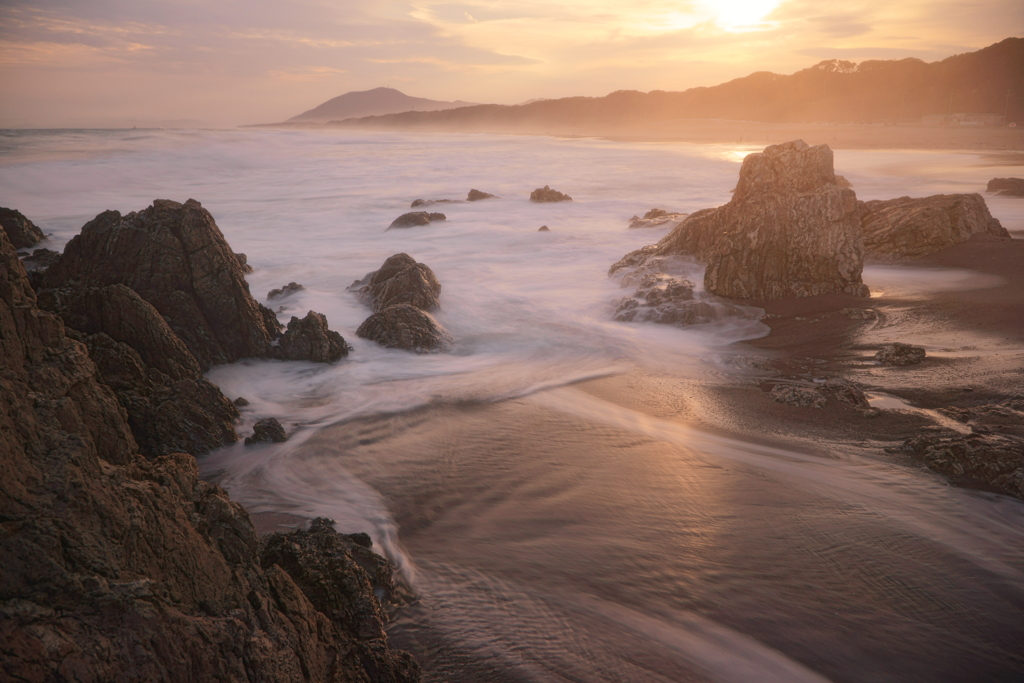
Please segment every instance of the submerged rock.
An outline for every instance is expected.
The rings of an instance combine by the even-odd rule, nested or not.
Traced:
[[[922,198],[905,197],[889,200],[875,200],[861,203],[861,216],[865,254],[868,259],[889,262],[916,258],[965,241],[978,234],[1009,238],[1009,234],[990,213],[983,197],[977,193],[971,194],[938,195]]]
[[[905,441],[902,448],[924,462],[929,468],[956,481],[970,484],[980,482],[1024,500],[1024,439],[1018,436],[988,433],[973,433],[968,435],[952,433],[922,433]]]
[[[300,291],[306,290],[304,286],[295,282],[289,282],[288,284],[280,288],[276,288],[269,291],[267,295],[267,299],[270,300],[287,297]]]
[[[44,240],[45,236],[35,224],[17,210],[8,208],[0,207],[0,225],[15,249],[22,249],[31,247]]]
[[[926,356],[926,350],[922,347],[897,342],[892,344],[885,345],[874,355],[874,359],[883,365],[896,366],[904,366],[922,363]]]
[[[998,195],[1019,197],[1024,195],[1024,179],[1018,178],[994,178],[987,183],[986,192],[994,192]]]
[[[467,201],[471,202],[491,198],[496,198],[496,196],[492,194],[480,191],[475,189],[471,189],[468,193],[467,197]]]
[[[276,418],[264,418],[257,421],[254,425],[254,432],[252,436],[246,437],[245,444],[250,445],[262,443],[281,443],[287,441],[288,437],[283,427]]]
[[[385,347],[415,351],[419,353],[448,350],[454,342],[450,334],[428,313],[408,303],[401,303],[387,307],[372,315],[360,325],[356,333],[359,337],[369,339]]]
[[[538,232],[549,232],[550,228],[546,225],[542,225],[539,229],[538,227]]]
[[[387,229],[404,228],[419,226],[428,225],[432,222],[445,221],[447,217],[441,213],[430,213],[423,211],[418,212],[409,212],[402,215],[394,220]]]
[[[818,381],[811,385],[783,383],[776,384],[769,393],[769,397],[775,401],[799,407],[823,408],[830,398],[853,406],[859,409],[862,414],[871,407],[864,392],[855,384],[842,378],[828,378],[823,381]]]
[[[542,188],[538,188],[531,192],[530,201],[541,203],[547,203],[567,201],[572,201],[572,198],[568,195],[553,189],[546,185]]]
[[[859,216],[855,193],[835,180],[832,151],[825,145],[810,147],[800,140],[767,147],[762,153],[748,154],[741,167],[739,181],[731,201],[720,207],[692,213],[658,243],[626,255],[610,269],[610,274],[627,267],[638,268],[649,259],[661,256],[687,254],[706,266],[704,282],[706,292],[725,297],[764,300],[842,292],[867,297],[868,291],[861,278],[863,263]]]
[[[641,218],[637,216],[633,216],[629,222],[629,229],[640,229],[658,227],[673,222],[677,224],[687,217],[690,214],[682,213],[674,213],[655,208],[650,210]]]
[[[410,208],[416,208],[422,206],[429,206],[438,203],[462,203],[458,200],[444,199],[429,200],[423,199],[416,199],[411,203]]]
[[[368,274],[362,279],[353,283],[348,289],[356,292],[359,297],[376,311],[401,303],[409,304],[428,312],[438,309],[441,285],[431,269],[423,263],[417,263],[409,254],[399,253],[386,259],[381,268]]]
[[[350,348],[339,333],[328,329],[328,323],[325,315],[310,310],[302,320],[293,316],[290,321],[276,348],[272,348],[274,357],[284,360],[305,360],[328,363],[337,361],[348,355]]]

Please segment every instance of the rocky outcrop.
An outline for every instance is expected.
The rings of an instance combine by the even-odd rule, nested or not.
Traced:
[[[968,484],[982,483],[1013,496],[1024,499],[1024,439],[1010,435],[973,433],[968,435],[945,432],[941,433],[924,433],[907,440],[901,448],[924,462],[931,469],[957,482]]]
[[[1024,195],[1024,179],[1018,178],[994,178],[987,183],[986,192],[993,192],[998,195],[1019,197]]]
[[[360,325],[356,332],[357,336],[372,340],[385,347],[408,350],[423,353],[448,350],[454,341],[450,334],[428,313],[408,303],[402,303],[389,306],[372,315]]]
[[[289,282],[288,284],[280,288],[276,288],[269,291],[266,299],[271,300],[288,297],[300,291],[304,291],[305,287],[302,285],[295,282]]]
[[[471,202],[477,201],[490,198],[496,198],[496,196],[492,194],[480,191],[475,189],[472,189],[468,192],[466,201]]]
[[[542,188],[538,188],[531,192],[530,197],[530,201],[540,203],[547,203],[567,201],[572,201],[572,198],[568,195],[553,189],[546,185]]]
[[[692,213],[658,243],[627,255],[612,267],[610,273],[642,267],[649,259],[672,255],[690,255],[705,266],[704,285],[707,292],[723,297],[766,300],[841,292],[867,297],[868,291],[861,279],[863,260],[860,220],[855,193],[835,180],[832,152],[826,145],[811,147],[799,140],[768,147],[763,152],[746,156],[732,200],[724,206]]]
[[[898,342],[885,345],[875,354],[874,359],[883,365],[894,366],[904,366],[918,364],[922,362],[926,356],[926,351],[923,347]]]
[[[348,289],[356,292],[359,297],[376,311],[398,304],[410,304],[425,311],[430,312],[438,309],[441,285],[430,268],[404,253],[399,253],[388,258],[377,271],[370,272],[364,278],[353,283]]]
[[[863,390],[855,384],[842,378],[832,377],[810,383],[777,383],[769,393],[769,397],[775,401],[799,407],[823,408],[831,400],[851,405],[863,412],[870,409],[870,404]]]
[[[42,286],[53,288],[74,284],[88,286],[126,285],[156,308],[205,370],[214,364],[232,362],[242,357],[262,357],[282,329],[273,313],[256,302],[250,293],[241,262],[228,245],[211,215],[194,199],[182,204],[167,200],[156,200],[149,208],[123,216],[117,211],[105,211],[84,226],[81,233],[69,242],[62,256],[45,274]]]
[[[0,207],[0,225],[15,249],[23,249],[31,247],[44,240],[45,236],[35,224],[17,210]]]
[[[148,461],[139,455],[122,406],[100,376],[84,345],[68,336],[60,317],[37,308],[35,295],[6,233],[0,233],[0,468],[0,641],[2,678],[16,680],[275,681],[415,681],[419,676],[407,655],[389,650],[379,632],[368,634],[343,630],[342,621],[319,612],[285,568],[258,555],[258,540],[246,512],[217,487],[199,479],[194,457],[177,452]],[[390,566],[383,557],[359,555],[368,575],[388,574]],[[377,598],[372,592],[347,599],[357,606]],[[366,584],[349,580],[345,589],[363,590]]]
[[[708,298],[695,296],[694,283],[684,278],[659,272],[644,275],[632,296],[623,298],[618,304],[614,316],[616,320],[623,322],[650,322],[680,326],[703,324],[730,317],[742,317],[753,314],[734,305]]]
[[[641,218],[634,215],[629,222],[629,229],[640,229],[657,227],[672,223],[677,224],[690,215],[685,213],[675,213],[656,208],[650,210]]]
[[[254,433],[245,439],[245,445],[252,445],[262,443],[281,443],[287,441],[288,437],[283,427],[276,418],[264,418],[256,421],[253,427]]]
[[[922,198],[905,197],[889,200],[875,200],[861,203],[861,218],[866,259],[882,262],[891,262],[916,258],[965,241],[978,234],[1009,238],[1009,234],[990,213],[983,197],[977,193],[969,194],[938,195]]]
[[[112,388],[125,411],[140,452],[149,457],[179,452],[199,455],[238,440],[234,425],[240,414],[219,389],[204,378],[200,365],[152,305],[126,286],[118,284],[104,287],[67,287],[40,291],[40,306],[59,315],[67,326],[75,331],[72,336],[86,344],[90,356],[98,367],[102,381]]]
[[[409,212],[402,215],[395,219],[390,225],[387,230],[428,225],[432,222],[446,221],[446,216],[442,213],[430,213],[423,211],[417,212]]]
[[[339,333],[329,329],[325,315],[309,310],[303,320],[293,316],[287,326],[286,330],[279,340],[278,346],[270,348],[272,357],[284,360],[306,360],[327,363],[335,362],[348,355],[350,348]]]

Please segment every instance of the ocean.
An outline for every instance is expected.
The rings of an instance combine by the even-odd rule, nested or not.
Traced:
[[[367,531],[417,597],[397,612],[390,638],[419,658],[430,681],[874,681],[1020,680],[1024,634],[1024,503],[996,495],[950,488],[935,478],[879,458],[810,454],[706,432],[578,389],[579,381],[630,373],[663,404],[702,400],[701,383],[723,381],[754,352],[740,343],[769,332],[756,318],[730,318],[688,329],[612,321],[614,306],[626,293],[606,270],[625,253],[658,240],[668,228],[627,230],[629,218],[655,208],[688,213],[728,202],[744,155],[761,148],[739,145],[657,144],[519,136],[240,130],[0,131],[0,205],[18,209],[51,235],[49,247],[59,249],[100,211],[141,211],[155,199],[198,200],[211,212],[232,248],[248,256],[251,293],[287,319],[315,309],[354,347],[348,359],[332,365],[250,360],[213,368],[207,375],[229,398],[246,397],[241,435],[260,417],[277,417],[293,435],[285,444],[228,447],[200,458],[200,469],[252,512],[331,517],[342,532]],[[421,355],[379,347],[354,335],[369,312],[346,287],[401,251],[430,266],[443,286],[437,319],[457,340],[450,353]],[[983,190],[989,177],[1020,174],[995,157],[961,152],[835,151],[835,164],[863,200]],[[864,281],[873,289],[981,286],[969,273],[877,268],[865,269]],[[498,196],[492,200],[432,205],[448,219],[420,228],[385,230],[416,198],[463,200],[472,187]],[[1024,227],[1024,200],[989,196],[990,211],[1017,235]],[[535,205],[529,191],[545,185],[570,194],[573,202]],[[306,288],[295,296],[267,303],[266,293],[293,280]]]

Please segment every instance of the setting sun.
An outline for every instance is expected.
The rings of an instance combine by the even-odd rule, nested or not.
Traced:
[[[729,31],[740,31],[753,29],[780,4],[780,0],[706,0],[705,4],[716,17],[715,21],[722,28]]]

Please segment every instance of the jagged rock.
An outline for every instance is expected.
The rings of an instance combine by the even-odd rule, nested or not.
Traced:
[[[262,357],[282,329],[272,311],[256,302],[250,293],[241,262],[228,245],[213,218],[197,201],[189,199],[185,204],[159,199],[145,210],[122,215],[116,211],[105,211],[84,226],[81,233],[69,242],[62,256],[44,275],[43,286],[54,289],[70,283],[100,287],[119,283],[128,286],[156,308],[205,370],[215,363],[227,363],[246,357]]]
[[[249,681],[371,681],[403,683],[419,679],[406,654],[389,650],[382,639],[367,641],[345,631],[314,607],[286,571],[275,565],[264,571],[257,553],[258,541],[247,513],[219,488],[200,479],[193,456],[177,453],[148,461],[139,456],[122,408],[109,387],[98,380],[97,370],[84,345],[66,336],[60,318],[36,307],[36,296],[5,232],[0,232],[0,517],[0,637],[4,678],[31,681],[56,680]],[[372,592],[349,602],[375,599]]]
[[[290,321],[276,348],[272,348],[275,357],[285,360],[308,360],[314,362],[334,362],[348,355],[349,346],[338,332],[329,330],[326,316],[313,311],[309,311],[303,320],[293,316]]]
[[[15,249],[29,248],[44,240],[45,236],[35,224],[17,210],[8,208],[0,207],[0,224]]]
[[[977,233],[1009,238],[1009,234],[990,213],[983,197],[977,193],[969,194],[938,195],[922,198],[903,197],[890,200],[875,200],[861,203],[861,208],[865,257],[872,260],[889,262],[919,257],[968,240]]]
[[[824,394],[815,388],[789,384],[776,384],[769,393],[769,397],[775,401],[799,407],[805,407],[820,408],[824,407],[826,400]]]
[[[475,189],[471,189],[468,193],[466,201],[472,202],[490,198],[496,198],[496,196],[492,194],[480,191]]]
[[[243,397],[239,396],[232,403],[237,407],[245,407],[251,404],[249,401]]]
[[[42,290],[39,296],[40,306],[61,316],[66,325],[81,334],[77,338],[88,346],[90,356],[97,365],[103,382],[112,388],[124,409],[140,452],[148,457],[180,452],[198,455],[237,441],[234,425],[239,413],[220,390],[204,378],[199,364],[152,305],[126,286],[118,284],[105,287],[65,287],[58,290]]]
[[[252,436],[246,437],[245,441],[245,445],[250,445],[262,443],[279,443],[287,441],[288,437],[283,427],[276,418],[264,418],[257,421],[254,425],[254,432]]]
[[[850,404],[863,412],[871,408],[869,402],[863,391],[855,384],[842,378],[828,378],[810,385],[786,384],[776,384],[769,393],[769,397],[776,401],[799,407],[806,407],[823,408],[829,399],[833,399]]]
[[[269,291],[266,298],[269,300],[286,297],[301,291],[306,290],[304,286],[295,282],[290,282],[281,288],[276,288]]]
[[[36,273],[41,274],[60,258],[60,253],[46,248],[34,249],[31,254],[21,258],[23,265],[27,273]]]
[[[637,216],[633,216],[629,222],[629,229],[638,229],[658,227],[672,222],[679,223],[689,215],[685,213],[673,213],[660,209],[655,208],[650,210],[641,218]]]
[[[705,291],[719,296],[768,300],[841,292],[867,297],[868,291],[860,278],[863,265],[859,215],[854,191],[840,186],[834,178],[832,151],[825,145],[810,147],[800,140],[767,147],[764,152],[747,155],[732,200],[724,206],[692,213],[657,244],[632,252],[611,267],[610,274],[627,267],[637,268],[652,257],[686,253],[707,266],[704,278]]]
[[[239,266],[243,273],[248,274],[254,272],[254,270],[252,266],[248,264],[247,259],[247,255],[243,253],[235,253],[234,255],[238,262]]]
[[[454,341],[450,334],[428,313],[410,304],[400,303],[383,309],[367,318],[356,331],[357,336],[375,341],[384,347],[416,351],[422,353],[448,350]]]
[[[986,192],[994,192],[998,195],[1009,196],[1024,196],[1024,179],[1018,178],[994,178],[988,182]]]
[[[542,225],[538,230],[539,232],[543,232],[550,231],[550,229],[548,226],[544,225]]]
[[[418,212],[409,212],[402,215],[394,220],[387,229],[404,228],[427,225],[433,222],[442,221],[446,221],[446,216],[441,213],[430,213],[423,211]]]
[[[683,326],[707,323],[727,317],[743,316],[744,312],[737,307],[723,302],[694,299],[694,284],[688,280],[660,273],[645,275],[633,296],[627,297],[620,301],[614,315],[615,319],[622,322],[650,322]]]
[[[963,408],[951,407],[939,409],[939,412],[958,421],[969,425],[973,431],[980,433],[997,433],[1020,437],[1024,437],[1024,397],[1019,396],[994,404],[986,404]]]
[[[572,198],[568,195],[553,189],[546,185],[542,188],[538,188],[531,192],[530,201],[541,203],[546,203],[568,201],[572,201]]]
[[[420,199],[416,199],[411,203],[410,208],[416,208],[422,206],[429,206],[438,203],[463,203],[458,200],[444,199],[432,200]]]
[[[922,347],[897,342],[892,344],[884,345],[874,356],[875,360],[879,362],[883,365],[898,366],[903,366],[917,364],[921,363],[926,357],[926,350]]]
[[[430,268],[404,253],[399,253],[388,258],[377,271],[370,272],[364,278],[353,283],[348,289],[356,292],[359,297],[376,311],[401,303],[409,304],[428,312],[438,309],[441,285]]]
[[[1024,438],[1010,435],[973,433],[968,435],[949,433],[922,433],[905,441],[902,448],[924,462],[931,469],[947,476],[956,481],[973,480],[983,482],[1018,498],[1024,499]]]

